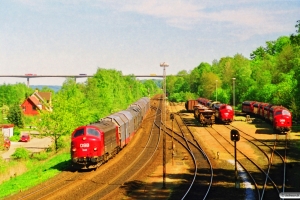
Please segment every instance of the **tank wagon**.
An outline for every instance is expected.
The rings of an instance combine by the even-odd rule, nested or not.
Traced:
[[[278,132],[283,133],[290,131],[292,126],[292,115],[290,111],[286,108],[282,106],[274,105],[269,103],[261,102],[257,102],[257,106],[256,104],[254,104],[254,108],[252,112],[250,110],[249,114],[260,117],[261,118],[272,125],[273,129]],[[242,111],[244,112],[248,111],[247,106],[248,105],[249,105],[248,101],[246,101],[242,103]]]
[[[96,168],[113,157],[127,145],[132,139],[150,108],[150,98],[145,97],[130,105],[126,110],[125,110],[112,114],[96,122],[76,128],[71,135],[71,163],[74,168],[81,169]]]

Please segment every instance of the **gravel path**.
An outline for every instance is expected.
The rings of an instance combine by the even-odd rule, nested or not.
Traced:
[[[35,152],[39,152],[49,147],[52,143],[52,139],[50,137],[47,137],[43,138],[33,138],[28,142],[11,142],[11,146],[10,149],[2,154],[2,158],[6,160],[11,158],[9,157],[15,152],[16,148],[24,147],[34,153]]]

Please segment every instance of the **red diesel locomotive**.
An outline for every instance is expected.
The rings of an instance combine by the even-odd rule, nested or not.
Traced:
[[[198,102],[203,105],[214,110],[215,118],[216,121],[220,123],[223,123],[228,124],[232,122],[234,118],[234,112],[233,107],[227,104],[221,103],[219,101],[215,101],[204,98],[198,98]]]
[[[234,115],[233,109],[230,105],[226,104],[215,104],[214,107],[215,107],[216,119],[220,122],[222,123],[229,124],[233,121]]]
[[[79,169],[97,168],[98,167],[109,159],[113,157],[128,144],[137,130],[141,124],[144,117],[150,108],[150,98],[145,97],[128,107],[128,109],[115,113],[104,118],[96,122],[89,125],[81,126],[75,129],[72,134],[71,139],[71,162],[73,167]]]
[[[292,126],[292,115],[290,111],[286,108],[282,106],[274,105],[273,105],[269,103],[250,101],[244,101],[242,104],[242,112],[244,112],[251,115],[260,117],[272,124],[274,130],[279,132],[282,133],[290,131]]]
[[[280,106],[273,106],[270,108],[269,115],[269,119],[274,129],[280,132],[287,132],[291,130],[292,124],[292,116],[290,111],[284,107]]]

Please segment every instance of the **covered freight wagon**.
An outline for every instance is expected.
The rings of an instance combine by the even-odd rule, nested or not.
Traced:
[[[186,100],[185,107],[188,112],[193,112],[194,110],[194,106],[198,104],[198,100],[188,100],[187,102]]]

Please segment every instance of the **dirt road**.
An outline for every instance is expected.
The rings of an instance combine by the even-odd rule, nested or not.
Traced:
[[[38,152],[43,150],[48,147],[52,144],[52,140],[50,137],[46,137],[44,138],[33,138],[28,142],[11,142],[11,146],[9,150],[3,153],[2,154],[2,158],[5,159],[10,159],[10,156],[14,153],[16,148],[23,147],[24,147],[32,152]]]

